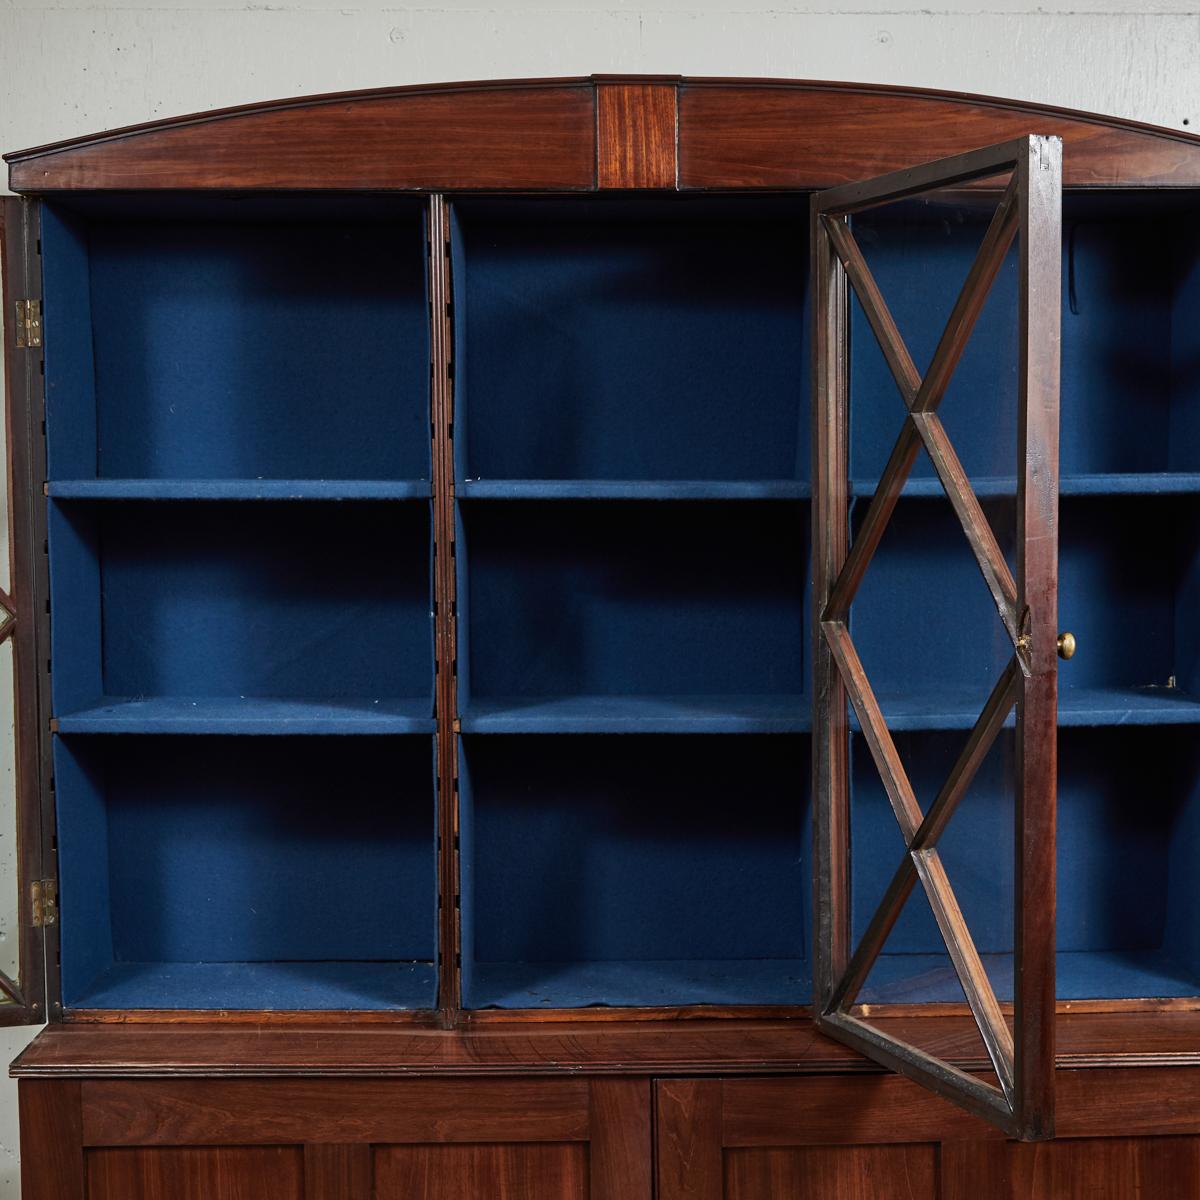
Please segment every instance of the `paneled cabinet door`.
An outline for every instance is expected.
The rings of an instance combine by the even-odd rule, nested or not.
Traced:
[[[1061,141],[1030,135],[1009,143],[814,195],[812,205],[814,328],[814,723],[815,887],[814,1010],[823,1030],[1024,1139],[1053,1137],[1055,969],[1055,867],[1059,333],[1061,239]],[[854,1008],[907,902],[923,895],[994,1068],[994,1084],[885,1034]],[[1005,1012],[941,854],[942,835],[1013,710],[1017,715],[1003,785],[1014,810],[1014,875],[999,885],[1012,894],[1009,954],[995,955],[1012,982],[1012,1018]],[[941,512],[967,567],[969,591],[950,596],[932,573],[928,522],[918,529],[902,571],[892,571],[881,606],[910,618],[888,641],[860,614],[901,513],[901,494],[917,463],[949,504]],[[992,286],[1002,277],[1017,299],[1015,337],[992,337],[973,363],[967,393],[1001,379],[1011,385],[1012,433],[984,439],[979,430],[995,418],[995,394],[956,398],[957,427],[938,411],[970,342]],[[938,227],[974,222],[984,205],[992,209],[964,282],[943,326],[927,327],[938,268]],[[881,796],[899,828],[896,853],[868,878],[851,857],[851,827],[867,789]],[[932,778],[943,781],[921,799],[906,744],[894,737],[899,716],[908,730],[963,728],[956,746]],[[897,235],[875,211],[937,191],[924,216],[898,218],[909,240],[892,253],[886,277],[872,274],[871,249]],[[987,457],[992,494],[1006,502],[1010,533],[1000,537],[977,495],[968,468]],[[982,600],[986,657],[953,636],[956,607]],[[924,372],[919,371],[897,315],[913,316],[921,334],[941,331]],[[860,455],[862,430],[883,424],[894,382],[896,437]],[[853,346],[855,368],[874,337],[882,358],[879,372],[851,370],[851,321],[867,325]],[[939,628],[944,661],[912,652],[923,629]],[[995,838],[972,849],[982,859],[998,860]],[[853,416],[863,403],[878,405],[878,420]],[[864,495],[865,512],[850,514],[851,493]],[[853,920],[851,884],[859,886],[860,921]],[[959,677],[982,689],[964,701]],[[999,890],[981,897],[981,909],[996,908]],[[861,731],[851,743],[850,707]]]
[[[0,653],[0,920],[0,1025],[39,1023],[46,1020],[44,935],[56,918],[56,891],[52,872],[44,868],[38,706],[40,650],[39,618],[44,614],[44,595],[40,595],[40,542],[35,525],[42,512],[34,500],[44,480],[41,425],[32,415],[41,408],[41,290],[38,270],[36,202],[0,196],[0,274],[2,295],[4,424],[0,454],[7,475],[0,506]]]
[[[678,1079],[657,1083],[657,1200],[962,1200],[1087,1200],[1200,1195],[1200,1130],[1195,1103],[1200,1072],[1171,1069],[1064,1072],[1060,1139],[1046,1145],[1007,1141],[999,1130],[911,1081],[894,1076],[715,1079]],[[1122,1136],[1132,1129],[1170,1131],[1174,1136]],[[1096,1103],[1096,1094],[1112,1096],[1111,1103]]]
[[[568,1079],[325,1080],[302,1078],[283,1080],[221,1079],[21,1081],[23,1200],[243,1200],[575,1200],[651,1200],[651,1085],[648,1080]]]

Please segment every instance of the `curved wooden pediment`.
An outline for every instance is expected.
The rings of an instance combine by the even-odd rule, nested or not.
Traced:
[[[594,76],[589,78],[434,85],[289,99],[154,122],[8,154],[12,190],[29,193],[100,189],[236,189],[587,190],[614,187],[701,189],[826,187],[1029,133],[1056,134],[1065,140],[1064,175],[1067,186],[1200,186],[1200,137],[1132,122],[1019,102],[904,88],[823,82]]]

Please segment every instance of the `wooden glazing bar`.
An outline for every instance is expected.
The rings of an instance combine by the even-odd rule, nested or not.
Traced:
[[[883,1065],[911,1079],[1009,1132],[1014,1128],[1013,1116],[1005,1097],[999,1089],[947,1062],[933,1056],[890,1033],[883,1033],[868,1023],[850,1014],[840,1012],[826,1016],[824,1024],[836,1033],[839,1039]]]
[[[843,974],[830,997],[826,1011],[831,1012],[848,1007],[854,1003],[875,961],[880,953],[917,881],[916,867],[911,854],[906,853],[897,868]]]
[[[830,1002],[831,1009],[848,1006],[853,1003],[911,891],[917,875],[911,852],[933,847],[950,819],[1013,705],[1019,690],[1019,673],[1015,658],[998,681],[950,774],[911,840],[908,849],[875,912]]]
[[[813,287],[813,373],[812,436],[813,458],[812,516],[813,574],[813,696],[812,781],[814,816],[814,965],[813,970],[814,1004],[818,1014],[845,968],[850,953],[851,923],[849,883],[849,728],[845,687],[819,621],[847,555],[849,521],[848,438],[848,373],[847,354],[848,298],[845,272],[832,248],[825,225],[811,220]]]
[[[935,846],[1003,725],[1020,692],[1020,670],[1014,657],[998,680],[950,773],[911,841],[910,850],[922,850]]]
[[[923,378],[913,406],[915,411],[934,411],[940,403],[1016,234],[1017,226],[1016,179],[1009,183],[992,218],[947,322],[941,338]]]
[[[1016,232],[1015,183],[1010,183],[995,213],[950,316],[926,374],[920,381],[910,406],[914,412],[933,412],[938,407]],[[843,618],[891,515],[918,450],[917,430],[906,421],[897,440],[861,528],[824,614],[824,620]],[[832,236],[857,291],[867,298],[863,306],[884,352],[904,394],[916,373],[882,295],[844,222],[830,222]]]
[[[814,210],[829,215],[844,215],[904,199],[932,190],[952,187],[1004,173],[1012,169],[1024,157],[1029,138],[1021,137],[1008,142],[904,169],[868,180],[848,184],[826,190],[814,197]]]
[[[444,195],[430,196],[428,214],[431,375],[431,398],[434,570],[438,812],[438,1006],[441,1023],[450,1027],[457,1022],[461,1006],[461,937],[458,836],[456,640],[456,606],[452,364],[453,354],[448,206]]]
[[[1017,1115],[1021,1135],[1032,1140],[1054,1136],[1055,996],[1057,659],[1059,382],[1060,355],[1062,143],[1056,137],[1029,137],[1017,167],[1020,183],[1020,394],[1018,440],[1017,538],[1022,551],[1017,581],[1018,607],[1027,644],[1027,666],[1018,707],[1017,737],[1016,872],[1014,1031],[1017,1051]]]
[[[914,852],[912,857],[968,1004],[975,1019],[989,1056],[1005,1095],[1011,1105],[1014,1088],[1014,1053],[1012,1037],[979,954],[936,849]]]
[[[864,736],[873,757],[906,843],[911,841],[922,820],[922,814],[906,772],[846,626],[841,622],[824,622],[823,627],[829,647],[840,671],[844,686],[859,718]]]
[[[821,617],[822,621],[843,621],[874,553],[899,500],[921,444],[917,431],[910,418],[906,417],[858,532],[850,547],[849,553]]]
[[[990,523],[983,511],[940,419],[935,413],[914,413],[910,415],[962,526],[968,542],[1005,628],[1015,645],[1019,637],[1016,603],[1016,585]]]
[[[921,378],[878,286],[845,220],[841,218],[827,217],[821,221],[853,287],[907,408],[911,408],[921,386]]]

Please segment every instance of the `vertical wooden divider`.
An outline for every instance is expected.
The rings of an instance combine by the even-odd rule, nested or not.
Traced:
[[[846,350],[849,303],[846,274],[814,205],[811,221],[813,289],[812,494],[813,731],[812,740],[814,835],[814,948],[813,1008],[818,1024],[831,1001],[836,982],[844,975],[852,949],[849,883],[849,732],[845,686],[822,629],[822,616],[849,550],[848,369]]]
[[[457,716],[457,650],[453,425],[453,331],[448,206],[444,196],[436,193],[429,198],[428,224],[431,378],[432,511],[434,544],[435,708],[437,727],[438,838],[438,1022],[449,1029],[458,1023],[461,1007],[461,929],[459,904]]]

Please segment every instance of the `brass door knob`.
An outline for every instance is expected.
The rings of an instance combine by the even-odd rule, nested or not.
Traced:
[[[1060,658],[1068,660],[1074,656],[1077,648],[1076,637],[1069,631],[1060,634],[1057,639],[1057,652]]]

